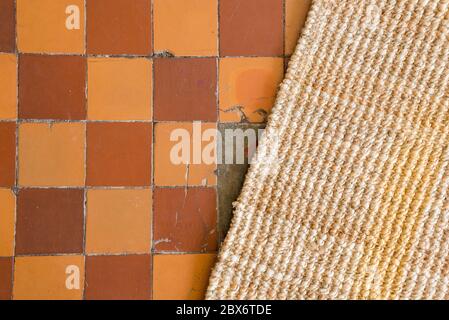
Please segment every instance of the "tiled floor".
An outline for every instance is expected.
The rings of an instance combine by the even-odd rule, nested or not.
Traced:
[[[200,164],[173,164],[169,159],[172,129],[183,128],[192,133],[200,121],[202,129],[261,128],[273,104],[276,92],[306,16],[311,0],[0,0],[0,299],[201,299],[220,243],[226,233],[232,210],[231,204],[238,194],[248,165]]]

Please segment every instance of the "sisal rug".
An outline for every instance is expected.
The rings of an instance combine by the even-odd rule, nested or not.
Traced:
[[[315,0],[279,93],[265,133],[249,171],[241,194],[235,204],[233,221],[210,279],[207,299],[449,299],[449,0]]]

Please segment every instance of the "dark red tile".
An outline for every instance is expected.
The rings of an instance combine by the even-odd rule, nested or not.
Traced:
[[[151,181],[151,159],[152,127],[150,123],[89,123],[87,131],[87,184],[90,186],[149,186]]]
[[[1,122],[0,125],[0,187],[10,187],[14,186],[15,182],[15,170],[16,166],[15,162],[16,158],[16,122]]]
[[[89,300],[139,300],[150,299],[151,295],[151,255],[127,255],[125,256],[90,256],[86,257],[86,273],[85,298]]]
[[[147,55],[151,54],[151,18],[150,0],[87,0],[87,51],[91,54],[126,54]]]
[[[15,7],[14,0],[2,0],[0,3],[0,52],[11,52],[15,51]]]
[[[220,0],[220,55],[225,56],[278,56],[283,55],[283,0]]]
[[[12,296],[12,290],[13,258],[11,257],[0,257],[0,300],[10,300]]]
[[[216,193],[214,188],[156,188],[154,194],[154,249],[159,252],[164,251],[191,252],[197,252],[216,251],[217,247],[217,243],[216,218],[217,214],[216,203]]]
[[[84,201],[84,192],[80,189],[23,189],[19,191],[18,199],[16,233],[16,254],[42,254],[65,253],[83,253]]]
[[[83,57],[77,56],[50,56],[26,54],[20,55],[19,62],[19,118],[26,119],[49,119],[80,120],[85,119],[86,115],[85,89],[86,67],[86,61]]]
[[[154,116],[156,120],[169,121],[191,121],[195,120],[210,121],[216,121],[217,117],[217,104],[216,99],[217,77],[217,67],[215,58],[164,58],[160,59],[156,59],[154,63],[155,90],[154,99]]]

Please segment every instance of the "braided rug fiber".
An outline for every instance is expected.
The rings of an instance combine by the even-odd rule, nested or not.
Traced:
[[[232,224],[210,279],[207,299],[449,299],[449,0],[315,0],[279,93],[265,133],[249,171],[241,194],[236,202]]]

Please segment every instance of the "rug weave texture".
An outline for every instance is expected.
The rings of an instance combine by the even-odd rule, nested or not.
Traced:
[[[235,204],[233,221],[210,279],[207,299],[449,299],[449,0],[315,0],[284,80],[265,132],[246,178],[242,192]]]

